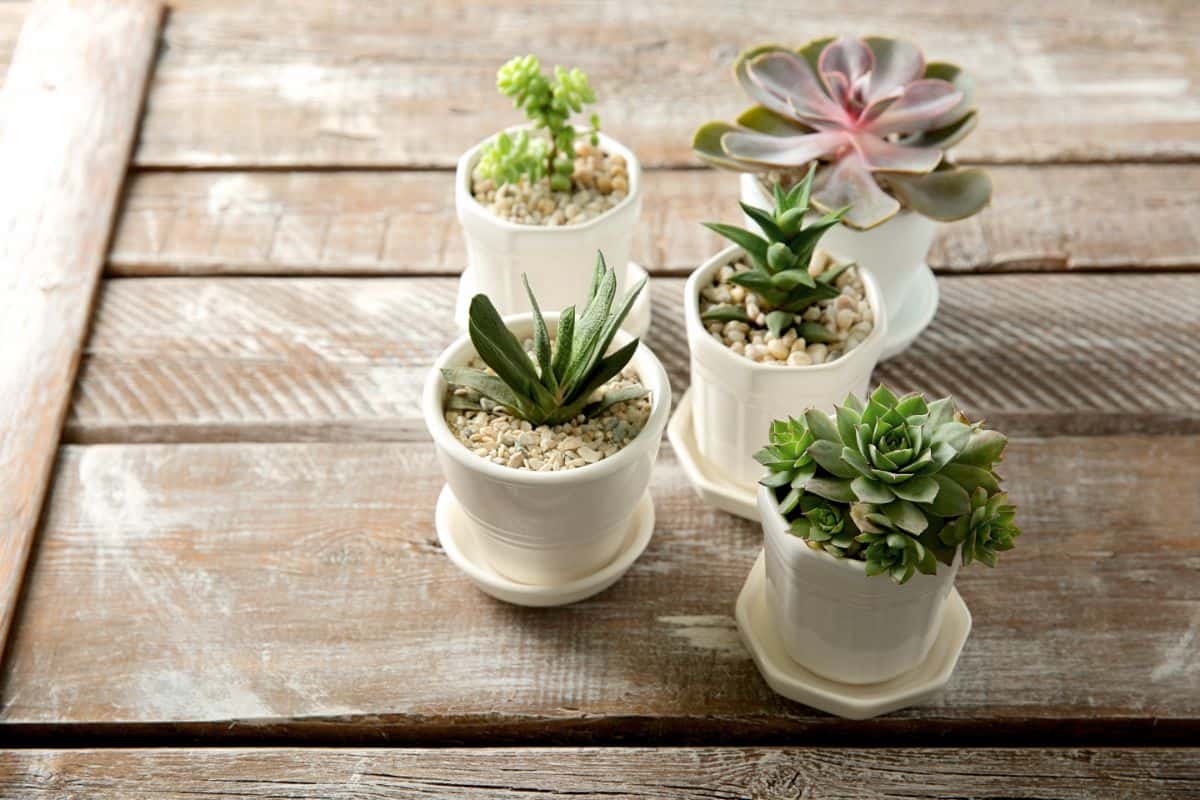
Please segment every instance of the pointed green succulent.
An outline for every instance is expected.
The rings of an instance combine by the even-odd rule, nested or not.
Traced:
[[[807,270],[817,245],[824,233],[839,222],[846,209],[841,209],[827,214],[808,225],[804,225],[815,171],[813,166],[804,179],[787,191],[778,184],[774,186],[775,209],[771,211],[740,203],[746,214],[758,224],[766,238],[746,229],[720,223],[704,223],[708,228],[743,248],[752,269],[736,273],[728,279],[754,293],[767,313],[767,327],[777,338],[790,328],[796,327],[799,336],[811,342],[831,342],[835,337],[825,326],[802,320],[803,311],[818,301],[836,298],[840,292],[834,282],[852,263],[844,263],[828,269],[815,278]],[[708,309],[700,316],[706,321],[750,321],[741,306],[719,305]]]
[[[647,393],[641,386],[608,392],[598,399],[592,395],[627,366],[639,344],[636,338],[609,354],[608,350],[620,326],[647,280],[640,281],[613,308],[616,286],[615,273],[599,254],[584,310],[577,318],[573,305],[562,312],[553,342],[528,280],[524,280],[534,319],[533,354],[527,353],[519,340],[506,326],[488,297],[479,293],[471,300],[468,316],[470,337],[479,356],[494,374],[468,367],[443,368],[442,374],[449,385],[465,387],[533,425],[558,425],[581,415],[592,417],[618,402],[634,399]],[[454,394],[449,398],[447,408],[482,410],[480,403]]]
[[[940,533],[940,540],[947,546],[961,546],[964,565],[977,560],[991,567],[995,566],[997,552],[1009,550],[1015,545],[1013,541],[1021,532],[1014,524],[1015,508],[1009,504],[1007,495],[1002,492],[991,494],[983,487],[979,487],[971,494],[971,511],[948,524]]]
[[[832,554],[865,560],[869,575],[887,573],[900,584],[918,572],[933,574],[938,561],[949,565],[961,545],[964,564],[976,559],[992,566],[997,551],[1009,549],[1018,531],[1013,524],[1014,510],[1001,490],[993,467],[1000,461],[1008,440],[1002,434],[965,421],[950,398],[928,402],[917,393],[899,397],[882,385],[864,403],[852,395],[831,416],[810,408],[802,417],[773,422],[768,445],[754,456],[769,470],[760,483],[772,490],[794,533]],[[841,510],[841,528],[831,512]]]
[[[585,73],[577,68],[569,70],[556,66],[552,78],[544,74],[537,56],[513,57],[497,73],[497,88],[503,94],[513,99],[514,106],[523,110],[534,127],[547,130],[548,140],[529,137],[523,132],[510,139],[502,132],[483,150],[478,167],[484,176],[499,184],[516,182],[523,176],[532,181],[550,174],[551,187],[558,191],[570,191],[574,165],[576,128],[568,122],[571,114],[582,112],[584,105],[594,103],[596,98]],[[594,145],[598,142],[599,120],[597,114],[591,114],[589,134]]]

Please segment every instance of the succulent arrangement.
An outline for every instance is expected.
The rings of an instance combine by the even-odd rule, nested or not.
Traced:
[[[754,456],[769,471],[760,483],[774,491],[792,533],[832,555],[864,561],[867,575],[887,574],[902,585],[916,573],[935,574],[939,562],[949,565],[959,549],[965,565],[977,560],[994,567],[997,553],[1010,549],[1020,532],[1014,523],[1015,514],[994,470],[1008,441],[1005,436],[978,423],[968,423],[949,397],[929,402],[918,393],[899,397],[881,384],[864,403],[851,394],[832,417],[812,408],[799,417],[773,422],[768,444]]]
[[[837,336],[823,325],[802,319],[804,311],[815,303],[837,297],[840,291],[835,284],[837,277],[854,264],[847,262],[831,267],[815,278],[809,273],[809,265],[817,245],[824,233],[840,221],[847,209],[834,210],[805,226],[816,166],[810,168],[805,178],[786,191],[777,183],[773,186],[775,210],[756,208],[744,202],[740,204],[745,213],[759,225],[765,237],[746,229],[721,223],[704,223],[706,227],[743,248],[751,269],[736,273],[728,279],[758,296],[762,308],[767,309],[766,324],[773,336],[778,337],[794,326],[799,336],[811,342],[831,342]],[[708,309],[701,314],[702,321],[751,321],[741,305],[721,304]]]
[[[533,55],[513,57],[498,70],[497,87],[502,94],[513,99],[515,108],[522,109],[536,130],[546,130],[548,137],[532,136],[525,129],[512,133],[502,132],[482,151],[478,167],[480,173],[498,185],[518,182],[523,176],[531,182],[549,175],[551,188],[557,191],[569,191],[574,168],[576,129],[570,122],[571,114],[582,112],[584,105],[594,103],[596,98],[585,73],[577,68],[569,70],[556,66],[552,77],[542,72],[540,61]],[[590,117],[590,135],[592,145],[598,144],[599,118],[594,112]]]
[[[990,177],[980,169],[959,168],[948,159],[947,151],[973,130],[978,116],[973,107],[974,84],[970,76],[952,63],[927,62],[919,49],[907,41],[882,37],[818,39],[793,50],[773,44],[745,50],[736,61],[735,72],[739,84],[757,104],[738,116],[737,125],[711,121],[695,131],[693,149],[702,160],[719,167],[745,172],[793,174],[810,164],[819,164],[812,204],[826,211],[849,207],[842,220],[852,228],[867,229],[886,221],[904,207],[936,220],[953,220],[971,216],[986,206],[991,194]]]
[[[441,371],[448,385],[466,387],[515,416],[537,425],[557,425],[581,415],[593,417],[616,403],[639,398],[647,392],[640,385],[607,392],[598,400],[592,399],[595,392],[625,368],[640,343],[636,338],[609,354],[609,348],[622,323],[645,284],[645,279],[630,289],[615,307],[616,275],[599,254],[583,311],[577,315],[573,305],[560,313],[556,334],[552,339],[533,292],[525,281],[534,321],[533,354],[527,353],[519,339],[507,328],[491,301],[482,293],[471,299],[468,321],[469,335],[479,357],[493,372],[469,367],[446,368]],[[478,403],[452,393],[447,402],[447,409],[484,410]]]

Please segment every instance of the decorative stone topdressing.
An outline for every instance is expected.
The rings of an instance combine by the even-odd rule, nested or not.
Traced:
[[[750,269],[746,263],[739,261],[718,269],[711,284],[701,289],[700,310],[702,314],[710,308],[724,304],[741,305],[752,322],[705,322],[706,329],[716,340],[734,352],[759,363],[792,366],[822,364],[835,360],[860,344],[870,333],[874,325],[874,311],[870,306],[857,267],[851,267],[836,279],[834,284],[841,292],[839,297],[811,305],[803,315],[803,320],[820,324],[828,330],[833,339],[830,343],[806,342],[791,328],[778,338],[771,335],[766,326],[766,312],[753,292],[728,281],[735,272]],[[817,251],[808,270],[815,278],[834,263],[827,253]]]
[[[573,188],[570,192],[552,191],[548,176],[531,183],[523,178],[519,183],[497,186],[489,179],[482,177],[477,170],[472,176],[471,189],[475,199],[497,217],[519,224],[550,226],[560,226],[581,224],[597,217],[618,205],[629,193],[628,165],[622,155],[604,153],[585,139],[575,144],[576,156],[572,178]]]
[[[649,393],[637,399],[616,403],[601,413],[590,418],[578,416],[568,423],[536,426],[512,415],[466,388],[454,387],[451,392],[480,403],[484,410],[478,411],[448,409],[444,412],[447,425],[458,440],[477,456],[510,468],[544,472],[571,469],[600,461],[617,453],[640,433],[651,413],[652,399]],[[606,383],[592,396],[594,400],[601,400],[607,392],[642,384],[635,370],[628,368]],[[488,369],[477,357],[470,364],[473,368]],[[532,342],[526,342],[527,351],[532,348]]]

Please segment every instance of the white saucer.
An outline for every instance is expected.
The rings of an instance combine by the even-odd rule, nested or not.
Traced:
[[[667,427],[668,438],[688,478],[703,501],[721,510],[752,521],[760,520],[756,499],[757,486],[744,487],[730,481],[714,468],[700,452],[696,443],[692,419],[692,404],[689,388],[682,396]]]
[[[765,556],[761,551],[736,602],[735,618],[741,637],[767,684],[777,693],[789,699],[847,719],[860,720],[892,712],[928,700],[948,683],[971,628],[971,615],[956,589],[951,590],[938,635],[926,660],[909,672],[885,682],[866,685],[843,684],[820,677],[799,665],[788,656],[775,627],[773,616],[766,599]]]
[[[911,288],[904,304],[897,312],[889,312],[887,337],[880,360],[886,360],[906,350],[922,331],[930,324],[936,313],[939,301],[939,290],[936,277],[926,263],[922,264],[917,271]]]
[[[635,337],[643,337],[648,330],[652,318],[650,281],[638,297],[622,325],[622,329]],[[455,322],[461,332],[467,330],[467,314],[470,300],[475,293],[470,267],[461,274],[458,287],[455,310]],[[627,266],[626,285],[632,286],[648,275],[646,269],[630,261]],[[580,292],[582,300],[586,294],[586,286]],[[560,309],[543,309],[548,311]]]
[[[451,561],[484,592],[500,600],[518,605],[533,607],[562,606],[582,600],[604,591],[624,575],[649,544],[654,528],[655,514],[652,499],[648,489],[635,508],[626,541],[613,561],[593,574],[556,586],[523,584],[499,575],[479,554],[473,532],[463,524],[465,514],[448,485],[443,487],[436,505],[435,524],[440,544]]]

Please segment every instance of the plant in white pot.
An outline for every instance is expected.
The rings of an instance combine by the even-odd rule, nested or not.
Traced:
[[[450,346],[438,359],[424,387],[423,413],[455,503],[462,508],[462,526],[487,567],[508,581],[537,586],[558,586],[587,577],[606,567],[630,541],[630,530],[639,507],[649,507],[638,519],[654,524],[647,486],[671,403],[666,372],[652,352],[618,327],[644,286],[638,283],[614,306],[616,275],[599,260],[582,311],[569,307],[560,314],[542,314],[531,290],[528,294],[533,313],[502,318],[486,295],[476,295],[471,304],[469,333]]]
[[[711,224],[707,226],[735,243],[692,273],[685,287],[685,321],[690,352],[691,386],[683,413],[691,416],[689,441],[678,448],[685,454],[694,449],[708,471],[716,473],[746,498],[740,505],[717,505],[744,516],[754,516],[754,489],[762,469],[752,458],[771,422],[799,405],[828,409],[848,393],[865,391],[881,350],[887,322],[880,291],[872,276],[849,262],[838,263],[818,249],[824,233],[839,223],[843,209],[812,220],[807,213],[813,174],[811,170],[806,178],[786,192],[775,187],[776,203],[773,212],[743,204],[743,209],[761,225],[762,235],[730,225]]]
[[[989,201],[992,189],[990,177],[982,169],[957,167],[948,151],[974,129],[978,115],[973,106],[974,82],[959,66],[943,62],[927,62],[919,49],[907,41],[882,37],[819,39],[793,50],[771,44],[743,51],[734,66],[738,83],[757,104],[741,114],[734,123],[710,122],[697,129],[693,144],[696,155],[712,165],[740,172],[742,201],[759,206],[770,199],[765,188],[774,180],[795,181],[811,163],[819,165],[812,204],[823,211],[850,206],[840,226],[831,231],[824,245],[833,255],[853,261],[875,274],[892,317],[893,341],[885,351],[885,358],[903,348],[931,318],[936,305],[936,284],[925,263],[938,221],[958,220],[978,213]]]
[[[638,160],[628,148],[599,132],[599,118],[592,113],[587,126],[577,127],[571,120],[596,98],[584,72],[556,67],[552,75],[544,73],[536,56],[528,55],[511,59],[498,71],[497,88],[527,115],[527,124],[499,132],[466,152],[458,162],[455,193],[457,214],[464,231],[469,262],[460,286],[457,320],[465,328],[469,300],[476,292],[488,295],[503,315],[524,309],[523,275],[546,306],[559,309],[575,301],[587,287],[592,265],[591,254],[602,250],[616,269],[618,290],[623,292],[645,274],[629,263],[634,228],[640,211],[641,172]],[[625,326],[640,333],[648,323],[649,305],[645,298],[632,312]]]
[[[959,566],[977,561],[994,567],[997,553],[1010,549],[1020,532],[1014,523],[1014,512],[994,470],[1007,444],[1006,436],[965,419],[949,397],[928,403],[919,393],[900,397],[880,385],[864,404],[852,395],[830,415],[812,408],[800,417],[777,420],[771,427],[769,442],[755,457],[769,470],[761,482],[759,494],[765,541],[766,601],[788,656],[814,674],[844,684],[871,684],[889,680],[916,668],[928,655],[939,630]]]

